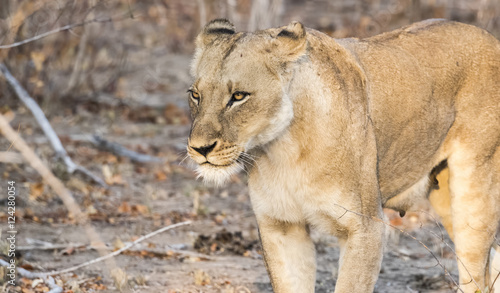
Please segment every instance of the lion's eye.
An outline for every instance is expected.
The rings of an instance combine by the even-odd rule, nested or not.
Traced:
[[[243,93],[239,92],[238,93],[234,93],[233,96],[233,100],[234,98],[237,102],[238,101],[242,100],[245,96]]]
[[[242,101],[243,100],[248,96],[250,95],[249,93],[245,92],[240,92],[240,91],[232,94],[230,101],[228,103],[227,107],[229,107],[233,105],[233,103]]]
[[[192,90],[190,90],[191,98],[197,102],[198,104],[200,97],[199,93],[196,92]]]

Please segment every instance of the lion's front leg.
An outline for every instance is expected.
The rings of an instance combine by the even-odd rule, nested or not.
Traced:
[[[264,251],[264,257],[266,265],[271,281],[275,293],[308,292],[314,292],[316,267],[315,252],[315,248],[304,223],[296,224],[291,224],[261,216],[258,220],[260,235]]]
[[[350,231],[348,238],[340,239],[341,247],[341,255],[339,265],[339,273],[335,289],[335,293],[359,292],[373,292],[380,270],[383,256],[384,236],[384,228],[383,224],[372,219],[364,218],[358,230]]]

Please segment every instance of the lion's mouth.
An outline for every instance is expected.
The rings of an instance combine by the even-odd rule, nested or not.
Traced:
[[[234,161],[227,164],[215,164],[211,162],[208,161],[208,160],[204,162],[199,165],[208,165],[214,167],[228,167],[233,165],[238,162],[236,161]]]
[[[216,185],[221,186],[230,181],[232,176],[245,169],[245,158],[242,158],[242,151],[238,150],[235,145],[234,147],[230,147],[224,148],[219,151],[212,152],[206,155],[202,155],[188,147],[188,154],[198,165],[195,171],[199,178],[203,178],[203,181],[215,184]]]

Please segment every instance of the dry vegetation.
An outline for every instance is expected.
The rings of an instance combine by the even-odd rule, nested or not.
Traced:
[[[54,286],[39,275],[17,279],[17,286],[7,286],[6,269],[0,269],[0,282],[6,292],[46,292],[54,288],[63,288],[64,292],[114,292],[132,289],[138,292],[272,292],[262,261],[255,222],[253,218],[243,175],[234,177],[230,186],[220,189],[204,186],[199,182],[184,159],[184,143],[190,128],[185,92],[190,82],[188,67],[194,39],[202,24],[216,17],[230,18],[240,30],[249,30],[286,24],[293,19],[337,37],[366,37],[426,18],[447,18],[477,25],[500,37],[500,4],[495,0],[368,0],[364,1],[240,0],[182,0],[116,1],[22,0],[0,2],[0,60],[41,107],[71,158],[105,181],[109,188],[105,188],[78,173],[71,174],[55,153],[38,124],[0,73],[0,112],[47,167],[62,181],[105,244],[104,253],[119,250],[146,234],[173,224],[192,220],[192,225],[179,227],[140,242],[113,259],[120,272],[110,273],[109,264],[90,265],[68,273],[54,275]],[[68,210],[54,188],[17,151],[5,137],[0,136],[0,213],[0,259],[7,260],[7,180],[15,181],[18,190],[16,202],[17,248],[17,265],[31,272],[47,272],[72,267],[97,258],[98,243],[93,243]],[[450,292],[453,284],[429,253],[417,242],[393,230],[376,292]],[[427,245],[456,279],[453,255],[444,243],[449,241],[429,214],[422,212],[410,213],[403,219],[388,210],[389,223],[399,228],[404,228]],[[318,292],[333,292],[338,252],[335,239],[314,234],[318,250]],[[157,162],[140,162],[99,143],[94,135],[138,153],[160,158]],[[64,26],[86,23],[19,46],[1,48]]]

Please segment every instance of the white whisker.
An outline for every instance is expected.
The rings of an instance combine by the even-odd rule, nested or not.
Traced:
[[[245,165],[239,164],[238,163],[238,168],[239,166],[240,170],[244,171],[249,177],[249,173],[244,166]]]
[[[255,167],[258,169],[256,170],[260,170],[256,158],[258,157],[255,157],[245,152],[242,152],[240,156],[241,160],[249,164],[250,166]]]
[[[186,153],[184,157],[179,163],[178,165],[180,166],[188,157],[189,159],[189,155]]]
[[[249,159],[244,157],[240,157],[238,160],[242,161],[242,162],[251,166],[251,167],[255,167],[254,165]]]

